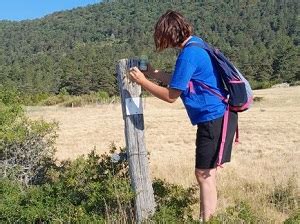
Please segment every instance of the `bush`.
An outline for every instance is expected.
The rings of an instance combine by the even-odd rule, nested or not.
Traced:
[[[25,94],[20,95],[20,103],[24,105],[33,106],[37,105],[41,102],[47,99],[51,96],[49,93],[31,93]]]
[[[47,106],[51,106],[55,105],[60,104],[69,100],[70,100],[71,96],[62,94],[58,94],[60,95],[55,95],[51,96],[44,100],[39,103],[41,105]]]
[[[235,206],[231,206],[226,209],[225,213],[222,213],[214,217],[208,222],[209,224],[234,223],[248,223],[250,224],[263,223],[254,213],[248,203],[244,201],[239,201],[238,203],[237,201]]]
[[[53,163],[53,157],[55,150],[53,146],[56,136],[55,130],[56,128],[56,123],[48,123],[41,121],[29,121],[24,115],[23,109],[18,103],[18,96],[14,92],[8,91],[2,91],[0,95],[0,104],[2,104],[0,110],[0,176],[8,178],[12,180],[17,180],[27,185],[33,183],[42,181],[44,175],[49,164]]]
[[[88,158],[81,157],[72,162],[70,161],[65,161],[59,166],[53,166],[47,172],[48,178],[48,182],[43,184],[25,186],[3,177],[0,182],[0,197],[4,199],[0,203],[0,221],[8,222],[18,220],[21,222],[52,222],[56,221],[67,222],[86,222],[97,221],[99,223],[104,223],[103,219],[127,219],[132,213],[132,200],[134,195],[131,189],[126,167],[125,163],[112,163],[108,155],[98,156],[93,152],[88,155]]]
[[[38,105],[45,106],[62,105],[68,107],[78,107],[90,104],[101,104],[113,102],[118,102],[119,98],[114,96],[110,96],[107,92],[102,91],[96,92],[91,92],[88,94],[84,94],[79,96],[69,95],[65,89],[62,89],[59,94],[55,95],[47,93],[29,93],[25,95],[21,93],[15,89],[11,89],[5,88],[0,85],[0,103],[7,105],[5,106],[12,105],[17,105],[15,104],[22,105],[33,106]]]
[[[62,105],[66,107],[79,107],[91,104],[107,103],[117,101],[116,99],[118,98],[114,97],[110,97],[107,92],[100,91],[98,92],[90,92],[89,94],[85,94],[78,96],[74,96],[66,94],[68,93],[63,92],[57,95],[51,96],[45,100],[44,100],[39,104],[42,105],[48,106],[57,105]]]
[[[70,107],[79,107],[91,104],[102,104],[112,102],[117,100],[114,98],[110,98],[108,94],[108,93],[100,91],[101,92],[92,92],[89,94],[82,95],[80,96],[73,96],[67,101],[63,103],[63,106]]]
[[[0,86],[0,102],[5,105],[7,106],[11,105],[15,105],[19,103],[20,100],[18,91],[15,89],[6,88],[1,85]]]
[[[271,88],[274,84],[274,82],[268,81],[251,81],[251,87],[253,90],[262,89]]]
[[[169,206],[160,206],[159,211],[158,209],[152,218],[152,220],[156,223],[166,223],[164,224],[171,223],[175,224],[178,223],[183,223],[184,221],[182,219],[178,220],[177,217],[176,209],[173,208]]]
[[[300,223],[300,209],[297,209],[299,210],[295,210],[297,211],[293,213],[292,214],[288,219],[284,221],[284,224],[293,224]]]
[[[7,106],[0,101],[0,143],[1,141],[1,137],[2,139],[4,135],[8,135],[6,133],[6,129],[11,126],[14,122],[23,117],[24,113],[24,112],[21,106],[19,105],[15,105]]]
[[[97,99],[101,102],[104,102],[110,99],[110,98],[108,93],[103,91],[98,91],[100,92],[92,93],[92,94],[96,95]]]
[[[97,223],[104,223],[104,221],[100,215],[87,215],[83,207],[79,206],[75,206],[65,197],[60,192],[62,189],[56,186],[47,184],[40,186],[31,186],[27,188],[15,182],[5,179],[1,179],[0,184],[0,193],[2,199],[0,203],[0,223],[45,223],[54,222],[61,223],[68,222],[66,223],[82,222],[86,223],[90,222]]]
[[[41,183],[37,185],[31,185],[25,186],[7,178],[0,179],[0,197],[4,199],[0,201],[0,222],[14,222],[18,219],[20,223],[63,222],[91,222],[95,223],[116,222],[129,223],[134,221],[134,194],[131,189],[128,171],[128,163],[125,161],[112,162],[111,156],[107,154],[99,156],[93,151],[86,157],[80,157],[73,161],[64,161],[58,166],[53,166],[47,170],[47,183]],[[153,184],[157,203],[157,211],[150,221],[159,222],[163,220],[167,223],[175,221],[181,223],[188,219],[191,219],[191,207],[195,201],[194,194],[194,188],[185,189],[182,187],[166,183],[161,180],[155,179]],[[118,150],[112,145],[111,154]]]
[[[68,107],[80,107],[86,105],[86,103],[81,96],[73,96],[65,102],[62,103],[63,106]]]
[[[300,86],[300,81],[298,80],[299,81],[295,81],[290,84],[290,86]]]
[[[42,92],[36,93],[28,93],[26,94],[22,93],[15,88],[11,87],[13,88],[4,87],[0,85],[0,101],[6,105],[12,105],[16,104],[29,105],[33,106],[34,105],[38,105],[40,102],[45,100],[51,96],[49,95],[51,94]]]
[[[197,201],[195,194],[197,188],[195,186],[185,189],[182,186],[170,184],[164,181],[156,178],[153,182],[153,187],[156,201],[158,205],[157,208],[157,212],[154,217],[155,220],[159,219],[163,219],[170,220],[173,218],[179,222],[183,222],[188,219],[191,220],[192,218],[192,210],[191,206],[193,206]]]
[[[53,123],[51,124],[40,121],[30,121],[25,118],[21,118],[8,126],[0,133],[0,176],[6,177],[12,180],[18,180],[27,185],[31,183],[38,183],[44,181],[44,176],[46,172],[46,169],[54,163],[53,158],[55,152],[54,143],[56,136],[55,129],[57,125]]]

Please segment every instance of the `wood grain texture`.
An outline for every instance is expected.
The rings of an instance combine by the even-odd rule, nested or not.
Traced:
[[[127,152],[127,156],[129,164],[129,169],[132,187],[136,195],[135,202],[136,221],[139,223],[146,219],[154,213],[155,209],[155,205],[154,196],[151,179],[150,177],[148,161],[144,138],[144,119],[143,114],[138,114],[126,115],[126,111],[125,98],[141,97],[141,87],[135,83],[130,81],[127,76],[129,68],[138,65],[138,61],[133,59],[123,59],[118,62],[117,69],[118,81],[121,98],[123,117],[125,125],[125,135]],[[141,102],[139,106],[143,106]]]

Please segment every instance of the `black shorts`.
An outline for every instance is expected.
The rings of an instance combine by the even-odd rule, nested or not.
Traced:
[[[199,124],[198,125],[196,143],[196,163],[195,167],[198,169],[209,169],[217,167],[218,158],[220,146],[222,138],[222,129],[223,117],[220,118]],[[234,137],[237,125],[238,116],[236,112],[231,112],[230,110],[228,122],[228,126],[226,138],[222,160],[221,164],[225,163],[230,161],[232,148],[233,139]]]

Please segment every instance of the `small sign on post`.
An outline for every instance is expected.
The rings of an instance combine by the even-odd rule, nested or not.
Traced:
[[[155,212],[155,203],[152,183],[150,177],[147,153],[144,141],[144,123],[141,93],[141,87],[137,84],[130,81],[128,77],[128,73],[130,68],[138,65],[138,60],[130,59],[122,59],[117,64],[118,83],[120,91],[122,107],[123,117],[125,125],[125,132],[127,155],[129,166],[129,171],[131,180],[131,184],[135,193],[135,214],[137,223],[140,223],[148,218]]]
[[[126,98],[125,101],[126,111],[126,115],[143,114],[142,100],[141,97],[135,97],[131,98]]]

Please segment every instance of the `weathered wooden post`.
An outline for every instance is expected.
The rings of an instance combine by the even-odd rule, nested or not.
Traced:
[[[155,205],[154,196],[151,179],[150,179],[148,162],[147,153],[144,141],[144,123],[141,93],[141,88],[138,84],[131,82],[127,76],[130,67],[138,66],[138,60],[130,59],[123,59],[118,62],[117,68],[118,82],[120,91],[122,107],[123,117],[125,124],[125,136],[126,140],[127,156],[129,164],[129,169],[132,187],[136,195],[135,202],[135,214],[137,223],[140,223],[154,213],[155,209]]]

